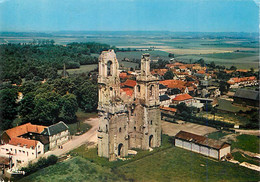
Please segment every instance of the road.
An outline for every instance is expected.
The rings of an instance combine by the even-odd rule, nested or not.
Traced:
[[[97,144],[97,132],[99,123],[98,122],[98,118],[90,118],[84,121],[92,126],[92,127],[90,130],[83,134],[79,136],[73,136],[71,140],[66,143],[62,145],[63,149],[60,149],[58,148],[54,150],[46,152],[43,156],[44,157],[48,157],[46,156],[53,155],[60,156],[67,153],[72,150],[80,146],[85,143],[92,143]]]

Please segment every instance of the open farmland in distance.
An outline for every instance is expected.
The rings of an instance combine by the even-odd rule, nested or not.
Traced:
[[[35,39],[53,39],[58,44],[64,45],[73,42],[95,42],[108,44],[120,48],[128,49],[128,48],[140,50],[139,51],[125,52],[117,52],[118,59],[121,60],[125,57],[129,59],[140,59],[141,55],[146,52],[151,54],[152,59],[169,59],[167,54],[171,53],[175,54],[175,58],[178,60],[188,62],[193,62],[202,58],[207,62],[213,61],[217,64],[224,65],[228,67],[233,65],[241,69],[258,68],[259,56],[259,44],[257,35],[238,33],[185,33],[163,32],[136,32],[61,32],[35,34],[14,34],[16,35],[8,34],[0,34],[0,43],[26,43],[31,42]],[[154,51],[146,51],[149,49]]]

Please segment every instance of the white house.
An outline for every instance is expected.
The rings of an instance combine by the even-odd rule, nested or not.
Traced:
[[[40,134],[42,134],[49,137],[49,150],[51,150],[62,144],[66,143],[69,139],[70,134],[68,128],[69,128],[64,122],[60,121],[60,122],[50,126],[44,129],[44,131]]]

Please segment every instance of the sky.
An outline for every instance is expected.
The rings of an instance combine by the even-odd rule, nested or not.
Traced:
[[[158,31],[189,32],[259,32],[259,0],[0,0],[0,31],[60,31],[64,30],[81,31],[136,31],[141,30]]]

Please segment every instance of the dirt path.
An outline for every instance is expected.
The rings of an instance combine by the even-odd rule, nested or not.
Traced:
[[[46,152],[43,156],[44,157],[46,157],[53,154],[54,155],[59,156],[64,154],[80,146],[85,143],[93,143],[95,146],[97,142],[97,136],[98,122],[98,118],[91,118],[84,121],[85,122],[91,125],[92,127],[90,130],[83,134],[79,136],[72,136],[72,139],[63,145],[63,149],[58,149],[58,148],[54,150]]]
[[[235,129],[236,132],[243,134],[253,135],[260,136],[260,130],[249,130]]]
[[[184,131],[193,133],[199,135],[205,135],[209,133],[211,133],[217,131],[215,128],[202,125],[192,123],[178,124],[168,122],[164,121],[162,121],[162,132],[170,136],[175,136],[178,132],[182,130]]]

